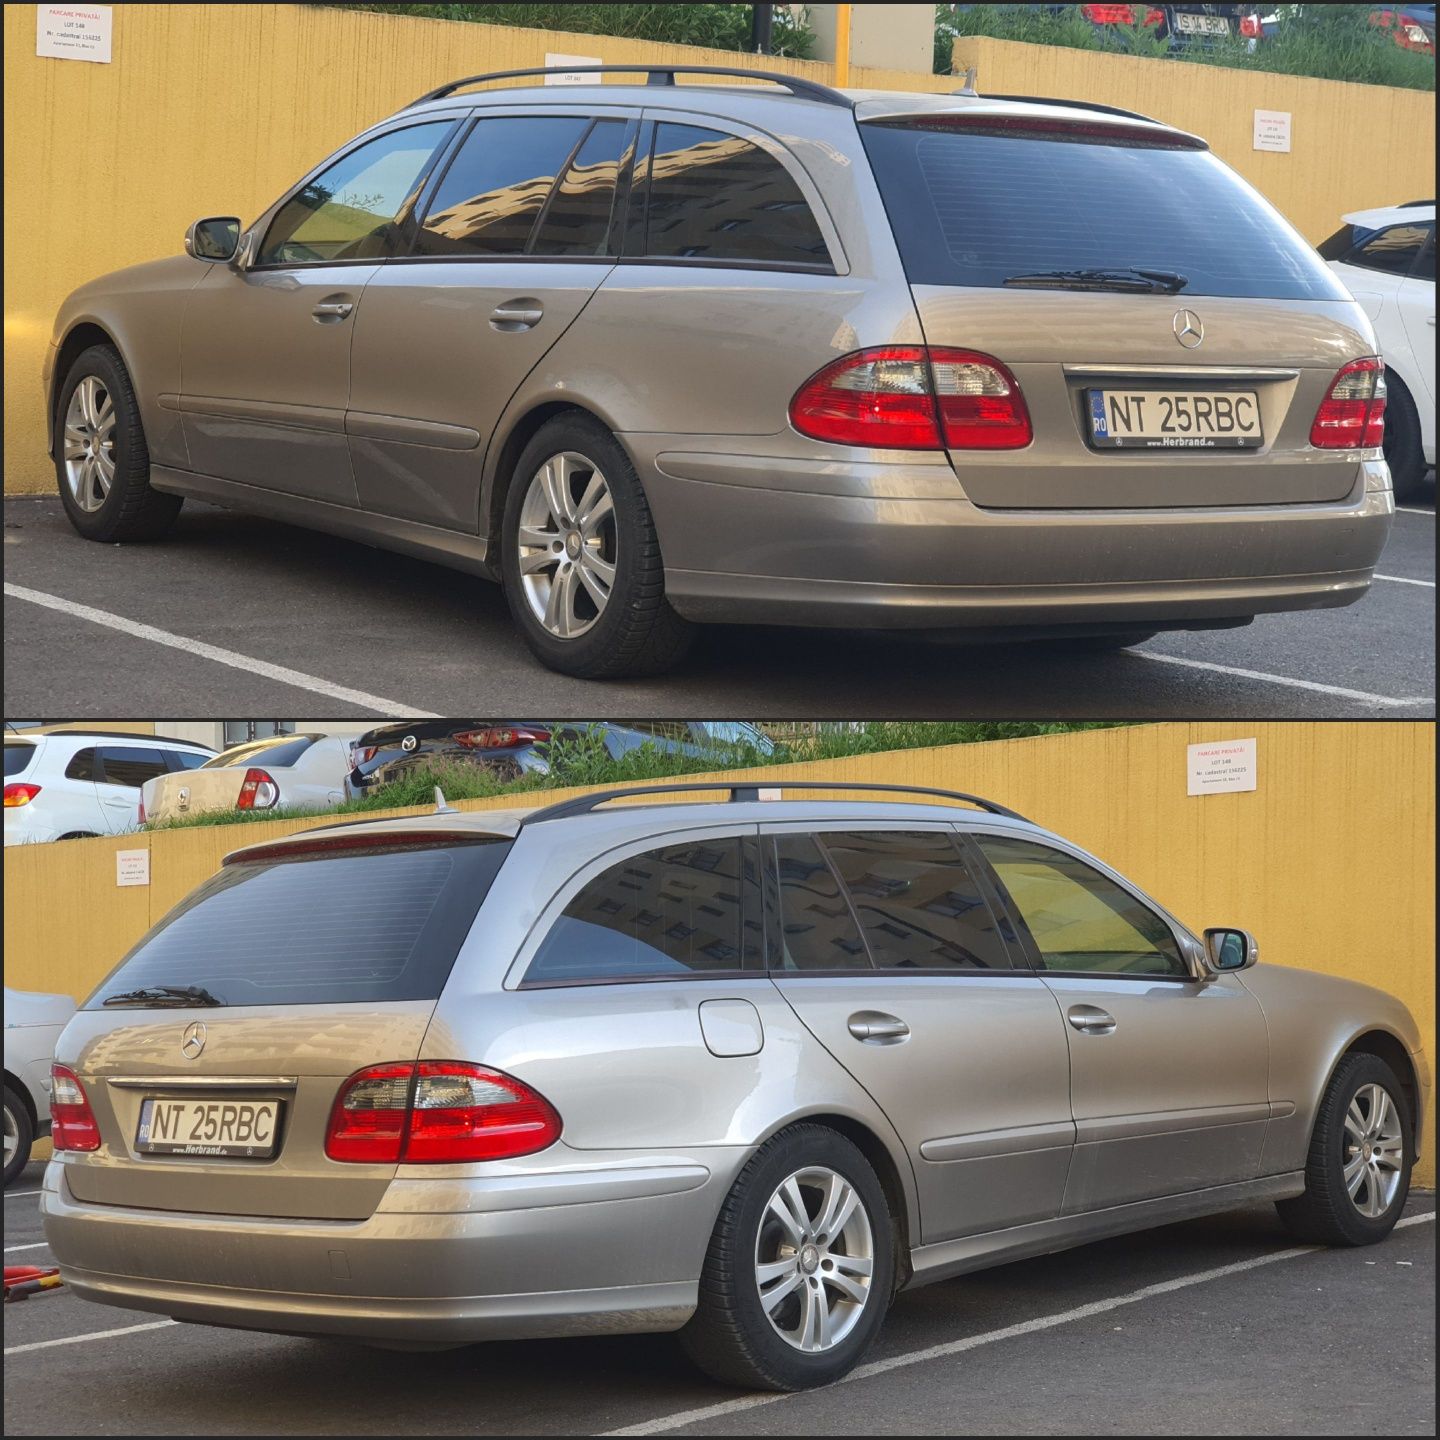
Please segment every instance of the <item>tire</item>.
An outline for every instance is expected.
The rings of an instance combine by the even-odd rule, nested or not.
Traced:
[[[681,1346],[698,1367],[721,1382],[752,1390],[793,1391],[831,1383],[856,1366],[877,1336],[892,1297],[894,1281],[894,1228],[881,1185],[868,1161],[854,1145],[831,1129],[802,1123],[767,1141],[744,1168],[722,1206],[703,1265],[697,1312],[680,1333]],[[797,1248],[771,1208],[782,1184],[799,1175],[811,1176],[799,1188],[808,1216]],[[825,1176],[837,1177],[858,1200],[856,1213],[838,1235],[825,1235],[816,1222],[824,1218]],[[816,1341],[816,1328],[806,1329],[806,1316],[819,1317],[815,1296],[823,1303],[828,1323],[845,1329],[826,1349],[800,1349],[795,1341]],[[763,1258],[765,1264],[793,1267],[772,1279],[772,1289],[800,1277],[766,1313],[756,1269]],[[858,1307],[826,1275],[846,1279],[865,1294]],[[860,1268],[867,1260],[871,1268],[867,1284]],[[783,1338],[777,1324],[792,1332],[793,1339]]]
[[[34,1130],[29,1111],[23,1099],[7,1085],[4,1090],[4,1116],[6,1153],[4,1168],[4,1183],[7,1187],[23,1170],[29,1161],[34,1137]]]
[[[83,838],[97,838],[97,832],[76,831],[78,832],[68,832],[58,837],[59,841],[71,840]]]
[[[131,379],[117,351],[109,345],[96,345],[82,352],[72,365],[57,399],[55,463],[59,492],[71,525],[84,538],[102,543],[140,542],[159,539],[169,531],[184,501],[181,497],[164,494],[151,488],[149,454]],[[108,432],[110,444],[99,446],[100,460],[88,476],[80,469],[72,479],[66,453],[72,401],[83,384],[90,386],[103,418],[107,405],[114,422],[97,428],[101,440]],[[103,470],[107,458],[112,473],[107,481]],[[86,422],[86,435],[96,430]]]
[[[1419,415],[1409,391],[1393,372],[1387,371],[1387,400],[1384,422],[1383,446],[1396,501],[1401,502],[1414,498],[1423,487],[1427,467],[1423,455]]]
[[[670,669],[683,657],[693,640],[693,627],[674,612],[665,596],[662,557],[648,505],[631,460],[613,435],[592,416],[572,412],[546,423],[522,452],[509,486],[502,525],[503,551],[500,565],[505,594],[514,620],[532,651],[548,668],[576,677],[594,679],[655,675]],[[592,533],[575,519],[596,478],[608,489],[610,506]],[[574,593],[569,635],[546,624],[552,613],[545,601],[556,594],[555,622],[565,626],[563,596]],[[540,475],[551,467],[557,501],[549,501]],[[529,537],[552,536],[546,545],[531,544],[522,555],[521,524]],[[594,600],[590,584],[609,587],[602,606]],[[557,521],[553,511],[568,502],[570,518]]]
[[[1306,1163],[1306,1190],[1301,1196],[1277,1202],[1276,1209],[1288,1229],[1301,1241],[1339,1246],[1371,1245],[1387,1237],[1401,1214],[1408,1192],[1413,1161],[1413,1127],[1409,1104],[1395,1074],[1385,1062],[1372,1055],[1359,1053],[1346,1056],[1338,1065],[1319,1106]],[[1375,1095],[1376,1086],[1388,1096],[1393,1123],[1382,1127],[1390,1138],[1383,1151],[1394,1163],[1377,1168],[1361,1164],[1362,1181],[1353,1200],[1344,1175],[1349,1155],[1362,1143],[1370,1108],[1365,1096]],[[1394,1188],[1386,1197],[1392,1176]],[[1364,1213],[1379,1204],[1375,1214]]]

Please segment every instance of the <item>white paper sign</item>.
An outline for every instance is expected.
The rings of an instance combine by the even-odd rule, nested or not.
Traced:
[[[551,53],[547,53],[545,57],[546,68],[556,68],[568,66],[589,66],[604,63],[597,57]],[[545,75],[544,80],[545,85],[578,84],[591,84],[600,83],[602,77],[572,71]]]
[[[150,853],[148,849],[116,851],[116,884],[121,887],[130,886],[148,886],[150,882]]]
[[[1249,739],[1211,742],[1187,747],[1188,776],[1187,795],[1248,791],[1255,791],[1257,787],[1257,741]]]
[[[43,57],[110,63],[112,56],[112,6],[81,6],[37,5],[37,55]]]
[[[1256,109],[1254,113],[1253,138],[1253,149],[1257,151],[1291,152],[1291,113]]]

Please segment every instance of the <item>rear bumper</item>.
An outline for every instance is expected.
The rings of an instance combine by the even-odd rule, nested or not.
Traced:
[[[725,1150],[706,1154],[707,1164],[633,1164],[544,1175],[396,1181],[375,1213],[364,1221],[291,1220],[157,1211],[79,1202],[69,1192],[63,1162],[48,1165],[40,1198],[45,1234],[66,1285],[83,1298],[194,1322],[283,1333],[318,1334],[411,1345],[462,1344],[477,1340],[675,1330],[693,1314],[704,1251],[723,1195],[747,1152]]]
[[[724,478],[721,457],[641,452],[641,467],[666,561],[666,593],[680,614],[702,621],[896,628],[1118,626],[1140,629],[1203,627],[1267,612],[1344,606],[1365,596],[1395,509],[1383,460],[1357,460],[1355,484],[1344,499],[1330,503],[1131,511],[994,510],[976,506],[959,494],[952,471],[914,464],[864,464],[837,478],[832,465],[810,479],[789,473],[800,461],[738,459],[733,483]],[[782,468],[771,485],[759,473],[767,464]]]

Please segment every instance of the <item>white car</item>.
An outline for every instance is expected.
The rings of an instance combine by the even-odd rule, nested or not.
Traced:
[[[78,727],[46,732],[7,732],[5,736],[4,846],[131,832],[137,828],[137,805],[142,785],[156,775],[184,773],[208,760],[215,753],[208,747],[194,742]]]
[[[1427,470],[1435,466],[1436,428],[1435,360],[1435,202],[1431,200],[1347,214],[1344,225],[1318,249],[1373,322],[1387,373],[1388,391],[1384,448],[1397,499],[1412,498],[1421,487]]]
[[[341,803],[346,797],[346,778],[350,770],[349,741],[338,738],[308,733],[274,735],[241,744],[211,757],[196,770],[159,775],[142,788],[138,817],[139,823],[161,824],[201,813],[230,810],[269,810],[294,807],[321,809]]]
[[[50,1133],[50,1073],[56,1039],[77,1007],[70,996],[18,991],[4,987],[5,1034],[4,1045],[4,1182],[7,1186],[27,1165],[34,1140]]]

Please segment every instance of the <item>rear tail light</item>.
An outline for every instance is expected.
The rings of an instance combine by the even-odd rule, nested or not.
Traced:
[[[1255,14],[1248,14],[1240,17],[1239,28],[1239,33],[1242,37],[1252,39],[1261,37],[1263,33],[1263,24],[1260,16]]]
[[[351,752],[352,766],[358,766],[366,764],[374,758],[378,747],[374,746],[358,747],[353,747]]]
[[[425,1061],[416,1063],[390,1063],[369,1067],[351,1077],[338,1094],[327,1131],[325,1150],[331,1160],[367,1163],[455,1163],[510,1158],[543,1150],[559,1139],[563,1122],[543,1096],[513,1077],[484,1066],[454,1061]]]
[[[1317,448],[1373,448],[1383,444],[1383,418],[1386,406],[1386,387],[1383,361],[1378,357],[1370,356],[1351,361],[1338,372],[1316,414],[1310,434],[1310,443]]]
[[[51,1140],[53,1150],[93,1151],[101,1147],[98,1127],[85,1092],[77,1076],[67,1067],[56,1064],[52,1066],[51,1115]]]
[[[31,784],[17,782],[4,784],[4,808],[11,808],[21,807],[30,803],[40,792],[42,787]]]
[[[146,808],[142,792],[137,805],[137,823],[140,827],[145,825],[147,816]]]
[[[277,783],[264,769],[251,768],[246,771],[237,803],[237,809],[247,810],[273,808],[278,801],[280,792]]]
[[[550,740],[550,731],[532,727],[492,727],[477,730],[457,732],[451,737],[462,747],[478,749],[494,749],[511,748],[519,745],[544,742]]]
[[[998,359],[975,352],[935,347],[896,346],[865,349],[828,364],[801,387],[790,404],[790,422],[799,433],[815,439],[847,445],[899,449],[1015,449],[1031,443],[1031,423],[1019,383]]]

